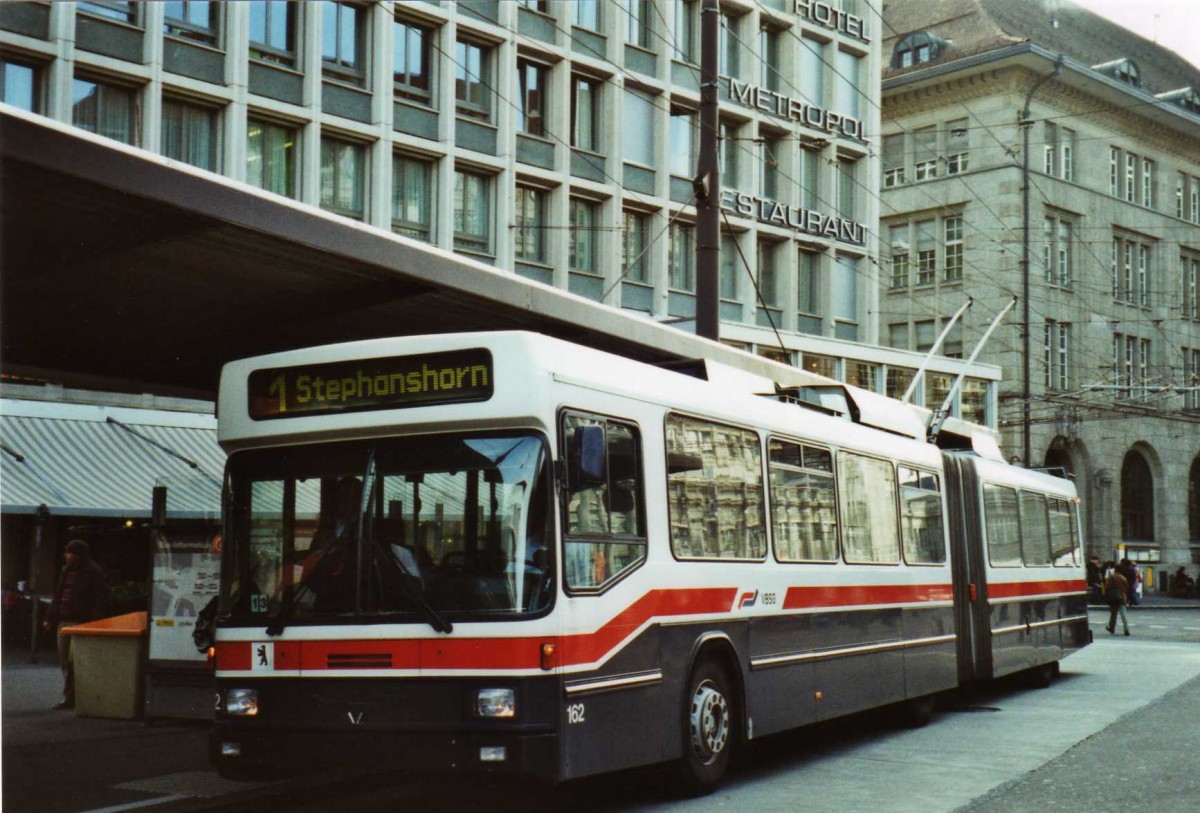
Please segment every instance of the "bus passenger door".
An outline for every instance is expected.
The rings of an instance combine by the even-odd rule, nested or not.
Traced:
[[[979,480],[972,459],[943,454],[949,514],[951,557],[957,643],[958,683],[962,685],[991,676],[991,635],[984,561],[983,525],[979,501]]]

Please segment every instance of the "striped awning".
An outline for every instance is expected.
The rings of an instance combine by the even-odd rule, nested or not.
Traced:
[[[216,418],[202,414],[9,399],[0,399],[0,508],[4,513],[31,514],[44,504],[52,515],[145,518],[151,515],[153,487],[167,486],[167,514],[176,518],[215,518],[220,516],[220,497],[225,455],[216,442]]]

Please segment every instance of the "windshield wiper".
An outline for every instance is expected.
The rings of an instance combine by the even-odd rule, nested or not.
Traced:
[[[423,591],[417,586],[420,582],[419,577],[410,570],[399,555],[386,555],[383,550],[373,546],[376,557],[382,557],[399,571],[401,575],[400,581],[405,592],[412,602],[422,613],[432,628],[439,632],[450,634],[453,630],[453,626],[426,598]]]

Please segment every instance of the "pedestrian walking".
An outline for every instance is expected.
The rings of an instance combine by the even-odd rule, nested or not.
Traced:
[[[60,575],[51,607],[43,625],[47,631],[54,629],[57,633],[57,646],[63,678],[63,699],[55,708],[62,709],[73,708],[75,700],[74,675],[70,636],[65,636],[62,631],[65,627],[94,620],[103,616],[108,601],[108,585],[102,570],[91,557],[89,546],[85,541],[77,539],[68,542],[64,554],[65,564]]]
[[[1128,602],[1128,582],[1118,568],[1113,568],[1109,573],[1104,582],[1104,597],[1110,608],[1110,618],[1106,630],[1111,634],[1115,634],[1115,625],[1119,613],[1124,630],[1124,635],[1129,636],[1130,634],[1126,611],[1126,606]]]

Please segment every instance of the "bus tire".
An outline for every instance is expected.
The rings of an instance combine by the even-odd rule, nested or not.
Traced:
[[[732,683],[725,671],[714,660],[706,659],[699,662],[693,670],[688,681],[682,717],[682,741],[683,753],[679,764],[682,789],[687,796],[697,796],[711,793],[719,784],[728,770],[736,739],[737,719],[736,700],[732,688]]]
[[[936,696],[931,694],[903,701],[896,707],[893,719],[898,727],[905,728],[920,728],[925,726],[931,721],[936,705]]]
[[[1051,662],[1039,666],[1029,670],[1026,674],[1026,682],[1031,688],[1044,689],[1050,687],[1054,679],[1058,673],[1058,662]]]

